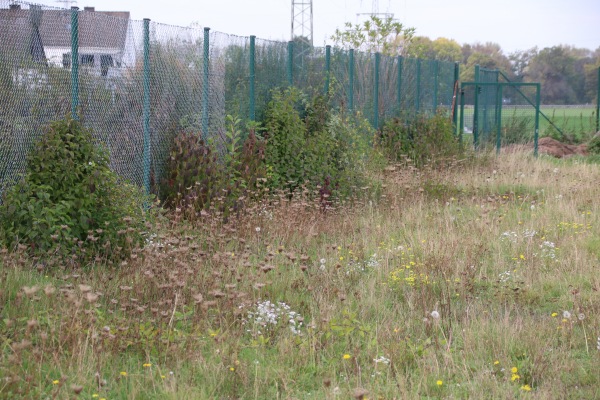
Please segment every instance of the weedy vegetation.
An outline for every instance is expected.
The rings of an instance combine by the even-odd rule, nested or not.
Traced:
[[[393,122],[379,134],[365,129],[366,122],[329,111],[322,104],[304,102],[299,92],[277,94],[261,127],[246,132],[233,117],[225,144],[204,143],[188,132],[175,139],[159,205],[151,202],[112,176],[103,156],[74,121],[56,123],[32,157],[27,175],[3,198],[0,261],[0,398],[182,399],[365,398],[600,398],[600,209],[599,164],[538,158],[524,153],[473,155],[458,146],[441,115],[409,125]],[[64,163],[73,166],[72,174],[65,168],[37,168]],[[53,147],[57,157],[43,156]],[[420,139],[409,146],[407,136]]]

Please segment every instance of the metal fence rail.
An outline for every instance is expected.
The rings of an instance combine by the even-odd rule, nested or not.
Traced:
[[[193,130],[203,137],[224,140],[225,116],[231,113],[246,122],[262,120],[272,89],[294,85],[310,95],[328,92],[332,94],[335,106],[359,113],[381,128],[386,118],[401,116],[408,119],[418,114],[452,108],[455,83],[455,64],[430,60],[407,59],[333,48],[297,48],[305,45],[298,42],[279,42],[213,32],[208,28],[187,28],[130,19],[128,12],[102,12],[87,7],[83,10],[46,7],[18,1],[0,0],[0,154],[0,193],[25,171],[26,156],[49,122],[71,114],[80,119],[109,150],[112,167],[121,177],[155,192],[162,177],[173,137],[183,130]]]

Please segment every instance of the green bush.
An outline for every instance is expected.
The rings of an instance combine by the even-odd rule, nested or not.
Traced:
[[[600,135],[595,135],[592,139],[588,144],[587,149],[589,154],[594,155],[600,155]]]
[[[80,265],[98,258],[112,262],[129,257],[133,249],[144,242],[145,220],[148,215],[143,208],[150,200],[139,188],[121,181],[109,167],[109,159],[106,151],[95,142],[90,133],[78,121],[68,118],[53,122],[28,156],[26,172],[22,179],[5,193],[0,211],[0,242],[12,249],[19,245],[33,255],[44,256],[59,260],[69,259]]]
[[[238,212],[245,197],[255,194],[258,180],[266,175],[263,163],[265,150],[264,142],[251,129],[244,141],[239,126],[240,120],[228,115],[227,120],[228,128],[223,152],[220,156],[213,143],[205,143],[196,132],[183,132],[175,137],[167,168],[168,174],[161,187],[161,195],[167,207],[184,209],[188,218],[195,216],[199,211],[215,208],[227,217],[232,212]]]
[[[397,161],[406,156],[413,160],[415,166],[420,167],[427,165],[435,167],[444,165],[454,158],[462,156],[463,151],[454,133],[454,126],[448,117],[441,112],[433,116],[422,115],[409,123],[397,118],[387,122],[378,138],[377,147],[393,161]]]
[[[359,117],[356,122],[348,119],[344,115],[332,112],[326,96],[315,96],[308,102],[303,93],[294,88],[283,91],[275,91],[267,109],[264,123],[266,143],[265,159],[269,184],[274,188],[292,191],[307,182],[311,188],[322,187],[331,195],[344,197],[350,194],[352,186],[362,186],[368,162],[374,154],[369,142],[374,130]]]

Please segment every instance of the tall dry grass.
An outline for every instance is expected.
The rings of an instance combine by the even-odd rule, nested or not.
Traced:
[[[250,207],[247,214],[226,224],[208,214],[189,224],[177,214],[165,215],[152,239],[117,269],[98,264],[82,270],[40,268],[24,255],[3,251],[0,302],[2,352],[0,358],[1,398],[256,398],[397,398],[600,398],[600,233],[598,204],[600,175],[599,165],[530,158],[522,154],[508,154],[482,162],[459,162],[444,170],[418,170],[405,163],[385,169],[382,197],[361,199],[325,212],[309,193],[290,200],[287,196],[273,197]]]

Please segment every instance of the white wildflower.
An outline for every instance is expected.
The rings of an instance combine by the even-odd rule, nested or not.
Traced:
[[[434,310],[435,311],[432,311],[430,315],[431,315],[431,316],[434,320],[438,320],[440,317],[440,315],[438,311]]]
[[[390,363],[390,359],[389,359],[384,356],[380,356],[382,357],[379,357],[372,360],[377,364],[381,363],[386,365]]]

